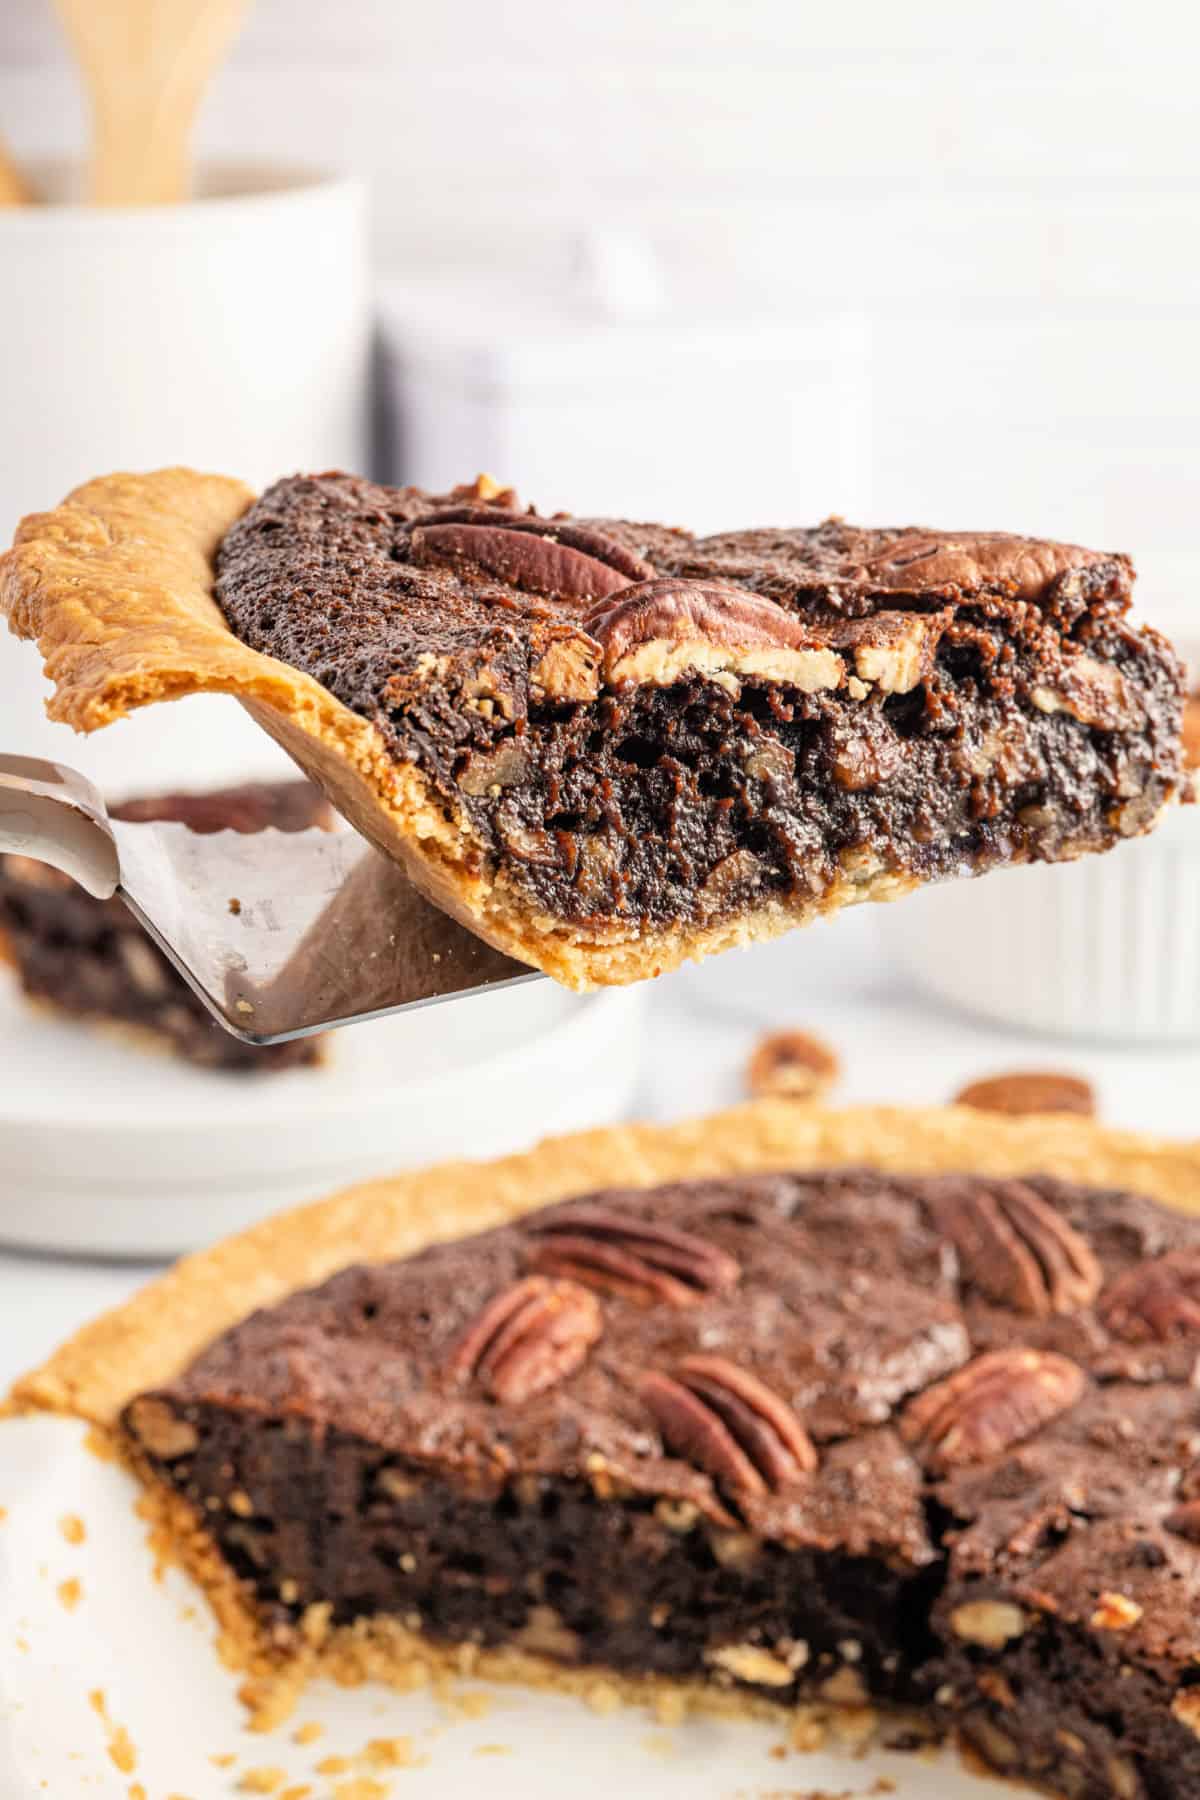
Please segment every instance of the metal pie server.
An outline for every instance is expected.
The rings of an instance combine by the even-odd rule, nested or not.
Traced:
[[[488,945],[420,896],[398,867],[350,829],[195,833],[181,823],[113,821],[93,783],[69,767],[39,759],[0,754],[0,852],[20,855],[57,867],[99,900],[119,896],[225,1030],[249,1043],[268,1044],[452,998],[542,977]]]

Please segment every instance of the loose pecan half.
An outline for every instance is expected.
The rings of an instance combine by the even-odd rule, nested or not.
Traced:
[[[1083,1372],[1075,1363],[1055,1353],[1018,1348],[987,1352],[909,1402],[900,1423],[903,1438],[920,1449],[931,1471],[940,1472],[986,1460],[1030,1436],[1078,1402],[1087,1383]]]
[[[1200,1247],[1182,1249],[1138,1264],[1116,1280],[1103,1295],[1098,1309],[1103,1323],[1113,1335],[1129,1342],[1163,1342],[1200,1333]]]
[[[1092,1117],[1096,1111],[1095,1093],[1091,1085],[1082,1078],[1061,1071],[1015,1071],[997,1075],[968,1084],[955,1095],[952,1104],[1009,1115],[1017,1115],[1056,1112]]]
[[[743,1494],[760,1495],[781,1490],[817,1468],[817,1456],[800,1420],[786,1403],[754,1375],[723,1358],[696,1354],[682,1359],[673,1377],[654,1370],[643,1376],[638,1389],[669,1448],[699,1465],[720,1484]]]
[[[964,1275],[974,1286],[995,1299],[1037,1317],[1070,1312],[1091,1304],[1104,1281],[1101,1267],[1086,1241],[1048,1202],[1023,1182],[1012,1181],[990,1190],[965,1184],[940,1190],[930,1202],[936,1225],[956,1247]]]
[[[756,1097],[777,1097],[813,1101],[825,1094],[837,1079],[840,1071],[838,1058],[831,1048],[812,1035],[798,1031],[783,1031],[766,1035],[756,1045],[747,1069],[746,1079],[749,1092]]]
[[[602,1313],[594,1294],[570,1281],[551,1281],[534,1275],[516,1283],[493,1298],[460,1340],[451,1359],[451,1372],[461,1380],[479,1379],[493,1398],[503,1403],[519,1403],[542,1392],[580,1367],[602,1332]]]
[[[706,1295],[733,1287],[740,1275],[740,1266],[732,1256],[694,1234],[597,1206],[577,1206],[543,1221],[532,1227],[538,1239],[529,1256],[533,1267],[543,1272],[570,1278],[648,1305],[657,1301],[678,1307],[693,1304]]]
[[[525,517],[497,519],[494,509],[468,508],[448,509],[412,527],[408,538],[414,562],[472,566],[527,593],[558,600],[594,601],[637,582],[652,580],[656,570],[622,545],[595,531],[563,521]]]
[[[726,583],[665,578],[640,584],[590,609],[581,621],[587,633],[603,646],[605,680],[611,685],[670,685],[689,672],[749,676],[785,682],[807,693],[838,687],[845,676],[843,659],[818,636],[811,624],[747,590]]]

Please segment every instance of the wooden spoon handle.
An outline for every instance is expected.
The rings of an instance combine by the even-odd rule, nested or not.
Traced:
[[[78,56],[91,99],[95,128],[89,194],[97,204],[172,204],[187,198],[189,186],[189,142],[198,105],[212,72],[228,48],[247,10],[249,0],[56,0]]]
[[[0,140],[0,207],[20,206],[31,203],[33,196],[2,140]]]

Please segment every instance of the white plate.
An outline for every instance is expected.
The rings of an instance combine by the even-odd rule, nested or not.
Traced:
[[[544,1136],[609,1122],[628,1113],[637,1079],[641,997],[636,990],[615,990],[581,999],[544,980],[334,1032],[327,1066],[250,1079],[199,1070],[26,1009],[10,981],[0,983],[0,1240],[23,1246],[118,1255],[165,1256],[241,1229],[258,1217],[361,1179],[458,1155],[480,1158],[505,1153]]]
[[[786,1732],[774,1726],[699,1718],[667,1730],[633,1711],[600,1717],[578,1702],[472,1682],[444,1700],[372,1687],[344,1691],[325,1684],[311,1689],[292,1721],[266,1737],[245,1732],[235,1679],[214,1654],[212,1621],[190,1585],[174,1571],[156,1581],[128,1475],[85,1450],[82,1427],[63,1419],[30,1419],[0,1425],[0,1503],[9,1513],[0,1530],[0,1792],[6,1800],[125,1800],[140,1782],[148,1799],[231,1800],[249,1771],[278,1767],[289,1785],[311,1784],[311,1800],[331,1800],[340,1782],[370,1773],[388,1800],[452,1800],[486,1791],[497,1800],[610,1800],[614,1794],[672,1800],[768,1800],[814,1794],[861,1796],[887,1791],[899,1800],[1011,1800],[1016,1789],[966,1775],[955,1761],[874,1751],[862,1758],[837,1750],[779,1756]],[[361,1760],[368,1742],[409,1737],[417,1765],[390,1774]],[[322,1725],[320,1741],[297,1746],[292,1734],[300,1721]],[[67,1516],[83,1520],[86,1540],[68,1544],[60,1524]],[[315,1765],[334,1755],[350,1764],[340,1776],[322,1776]],[[108,1753],[127,1744],[137,1764],[119,1771]],[[79,1583],[74,1607],[63,1604],[62,1583]],[[212,1758],[235,1758],[219,1769]]]

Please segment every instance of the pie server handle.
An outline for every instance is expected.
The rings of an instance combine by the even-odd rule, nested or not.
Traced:
[[[0,753],[0,851],[26,856],[61,870],[98,900],[115,894],[119,883],[119,856],[102,797],[94,785],[77,771],[48,760]]]

